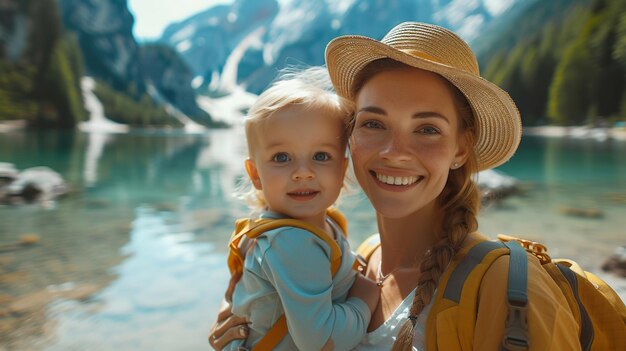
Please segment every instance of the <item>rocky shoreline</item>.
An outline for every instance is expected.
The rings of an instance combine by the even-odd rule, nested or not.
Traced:
[[[622,127],[616,127],[612,128],[606,127],[578,126],[571,126],[567,127],[559,126],[539,126],[535,127],[523,127],[523,136],[563,137],[582,139],[592,139],[600,141],[605,141],[610,139],[617,140],[626,140],[626,128]]]
[[[3,120],[5,121],[0,121],[0,133],[7,133],[15,131],[24,129],[26,126],[26,121],[22,120]]]

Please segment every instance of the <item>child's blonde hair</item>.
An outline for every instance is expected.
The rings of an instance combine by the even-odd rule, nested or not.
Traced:
[[[283,70],[276,80],[262,93],[251,107],[245,119],[245,130],[249,156],[253,154],[257,136],[255,134],[261,121],[265,121],[273,116],[277,112],[289,107],[296,106],[303,109],[318,109],[323,110],[326,116],[336,117],[343,122],[342,142],[347,145],[349,130],[348,126],[353,112],[353,102],[335,95],[327,70],[323,67],[313,67],[302,70],[291,68]],[[254,189],[247,176],[244,179],[236,195],[248,203],[253,210],[262,210],[266,205],[262,191]]]

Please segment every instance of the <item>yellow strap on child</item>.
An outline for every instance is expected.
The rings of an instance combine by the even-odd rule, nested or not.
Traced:
[[[243,219],[236,220],[235,229],[231,237],[229,244],[229,250],[228,265],[232,276],[238,272],[242,272],[245,253],[241,253],[239,245],[244,236],[253,239],[270,230],[282,227],[294,227],[303,229],[313,234],[325,242],[329,247],[331,251],[330,258],[332,276],[334,277],[339,269],[341,264],[341,250],[337,242],[321,229],[309,223],[294,219],[286,218],[280,219],[263,218],[255,220]],[[285,315],[283,314],[272,326],[264,337],[253,347],[252,351],[262,351],[274,349],[286,335],[288,331]],[[347,220],[339,210],[333,208],[329,208],[326,213],[333,221],[339,225],[343,233],[347,238]]]
[[[273,350],[277,346],[287,333],[288,331],[285,315],[283,313],[268,332],[252,349],[252,351],[260,351]]]

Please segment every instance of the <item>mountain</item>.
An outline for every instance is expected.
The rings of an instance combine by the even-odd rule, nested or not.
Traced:
[[[422,21],[443,25],[456,31],[471,43],[494,19],[506,15],[508,9],[532,0],[504,0],[500,1],[484,0],[383,0],[294,0],[278,3],[273,0],[236,0],[230,5],[219,5],[178,23],[169,26],[159,41],[174,47],[190,65],[195,75],[202,77],[201,91],[228,91],[235,84],[241,85],[251,92],[258,93],[266,87],[280,69],[287,65],[323,65],[325,45],[334,37],[345,34],[356,34],[380,38],[393,26],[404,21]]]
[[[140,94],[146,91],[139,62],[139,47],[132,33],[134,19],[127,6],[127,0],[101,0],[97,1],[85,0],[59,0],[63,22],[66,29],[77,34],[86,65],[87,74],[94,76],[117,90],[125,90],[133,83]]]
[[[140,64],[147,82],[152,85],[161,96],[186,116],[193,116],[196,121],[200,122],[204,125],[209,125],[213,122],[207,113],[198,107],[196,100],[196,93],[192,87],[191,82],[193,78],[190,68],[174,50],[168,46],[156,44],[147,44],[140,47]]]
[[[393,26],[402,21],[422,21],[443,25],[458,32],[476,50],[484,76],[506,89],[518,104],[525,124],[555,122],[564,124],[606,120],[610,122],[626,112],[626,51],[625,0],[356,0],[235,0],[231,5],[218,5],[167,28],[159,42],[139,46],[132,34],[133,18],[127,7],[127,0],[0,0],[0,119],[24,119],[31,125],[73,127],[86,117],[80,83],[86,73],[97,80],[95,92],[103,104],[106,116],[116,121],[137,126],[178,125],[192,119],[201,124],[217,125],[206,110],[214,114],[223,109],[216,97],[227,95],[238,102],[237,112],[245,111],[241,88],[259,94],[285,65],[322,65],[325,45],[337,35],[357,34],[380,38]]]
[[[103,105],[105,114],[109,119],[134,126],[177,126],[194,124],[189,119],[204,125],[213,126],[217,125],[207,113],[198,107],[191,84],[192,75],[186,63],[170,48],[156,45],[140,48],[132,34],[133,18],[128,9],[126,0],[2,0],[0,4],[0,120],[25,120],[29,126],[72,128],[87,118],[81,83],[84,74],[96,78],[94,92]]]
[[[86,74],[95,78],[98,82],[94,92],[103,103],[105,116],[114,121],[140,127],[160,125],[181,126],[181,113],[197,121],[208,126],[212,122],[208,114],[200,109],[195,102],[187,67],[176,54],[159,54],[169,49],[160,50],[153,46],[144,49],[139,46],[132,33],[134,19],[127,6],[127,0],[58,0],[65,29],[77,36],[84,59]],[[174,92],[191,95],[182,97]]]

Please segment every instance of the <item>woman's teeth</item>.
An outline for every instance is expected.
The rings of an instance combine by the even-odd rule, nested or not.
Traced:
[[[410,185],[418,181],[418,176],[398,177],[390,176],[378,174],[376,174],[377,179],[382,182],[386,184],[393,185]]]

